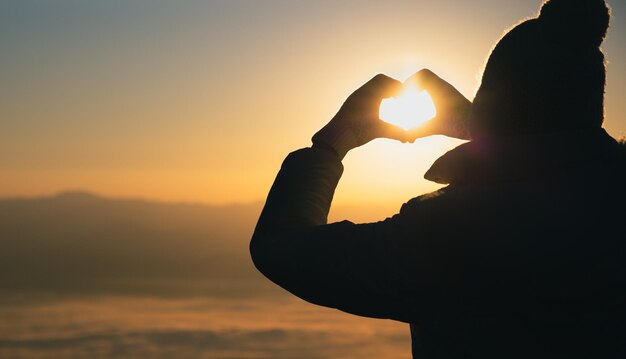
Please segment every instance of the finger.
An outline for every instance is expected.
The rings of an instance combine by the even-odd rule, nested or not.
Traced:
[[[381,99],[393,97],[397,95],[401,92],[403,88],[403,84],[399,81],[387,76],[383,74],[378,74],[369,81],[358,90],[361,92],[373,96],[377,99]]]
[[[392,124],[381,121],[380,124],[379,132],[377,137],[391,139],[403,142],[408,142],[409,140],[406,130],[402,128]]]
[[[409,78],[405,83],[405,85],[413,84],[420,88],[425,90],[429,92],[432,96],[440,99],[444,99],[452,93],[458,92],[454,87],[447,82],[442,79],[431,71],[427,69],[422,69]]]

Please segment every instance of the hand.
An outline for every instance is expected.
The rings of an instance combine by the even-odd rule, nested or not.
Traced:
[[[313,136],[312,140],[314,145],[330,146],[337,153],[340,158],[344,157],[349,150],[363,145],[377,138],[386,138],[406,142],[410,140],[409,133],[400,127],[381,121],[379,117],[379,111],[382,99],[392,97],[400,93],[403,87],[402,83],[384,75],[379,74],[349,96],[339,111],[328,124]]]
[[[437,113],[436,117],[415,129],[409,130],[409,136],[412,142],[418,138],[426,137],[432,135],[442,135],[462,139],[469,140],[470,138],[468,123],[470,115],[472,103],[467,99],[455,88],[429,70],[423,69],[415,74],[404,83],[407,84],[415,84],[418,88],[426,90],[432,97]]]

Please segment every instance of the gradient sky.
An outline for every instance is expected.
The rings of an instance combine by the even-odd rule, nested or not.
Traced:
[[[0,7],[0,196],[36,196],[77,188],[111,196],[130,196],[172,201],[223,203],[262,201],[286,153],[310,145],[310,137],[333,116],[347,95],[379,71],[402,80],[421,68],[429,67],[458,87],[467,97],[473,97],[487,55],[506,29],[537,12],[542,0],[353,1],[237,0],[212,1],[110,0],[59,0],[55,1],[3,0]],[[435,137],[408,146],[381,139],[348,155],[345,174],[336,195],[338,203],[399,203],[438,186],[421,179],[431,162],[460,141]],[[612,28],[604,46],[609,62],[606,129],[616,137],[626,132],[626,34],[626,2],[613,0]]]

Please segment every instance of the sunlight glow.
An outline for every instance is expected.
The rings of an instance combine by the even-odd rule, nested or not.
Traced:
[[[421,91],[414,87],[407,87],[399,97],[386,99],[381,103],[379,115],[381,119],[386,122],[391,123],[407,130],[413,129],[435,117],[436,113],[435,107],[431,97],[426,91]]]

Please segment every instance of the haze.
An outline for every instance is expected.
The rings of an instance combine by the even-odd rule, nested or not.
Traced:
[[[0,358],[243,358],[280,359],[369,358],[401,359],[410,357],[410,336],[407,324],[361,318],[307,304],[272,284],[253,268],[247,247],[264,199],[283,158],[290,152],[310,145],[310,137],[333,116],[347,96],[374,75],[382,72],[401,80],[427,66],[457,86],[468,97],[472,98],[488,53],[506,29],[537,12],[542,0],[419,1],[306,0],[175,0],[55,0],[2,0],[0,8],[0,249]],[[461,142],[436,136],[409,146],[381,139],[349,153],[329,220],[375,221],[395,213],[404,201],[439,187],[421,178],[435,159]],[[606,128],[615,137],[626,133],[626,3],[614,0],[612,28],[604,47],[609,63]]]
[[[485,0],[479,1],[254,1],[240,0],[218,1],[59,1],[7,0],[0,5],[0,173],[0,197],[51,195],[72,188],[115,197],[139,197],[169,201],[186,201],[218,204],[262,201],[285,155],[293,150],[310,145],[310,137],[334,115],[346,96],[376,73],[382,72],[402,80],[421,67],[429,67],[456,85],[468,98],[473,96],[487,54],[503,32],[523,18],[534,15],[542,1]],[[408,199],[437,187],[421,178],[434,159],[460,142],[433,137],[410,146],[379,140],[350,154],[345,162],[346,171],[336,196],[338,204],[381,204],[398,206]],[[626,132],[626,103],[620,99],[626,91],[626,3],[612,0],[614,20],[605,49],[610,61],[606,128],[616,137]]]

